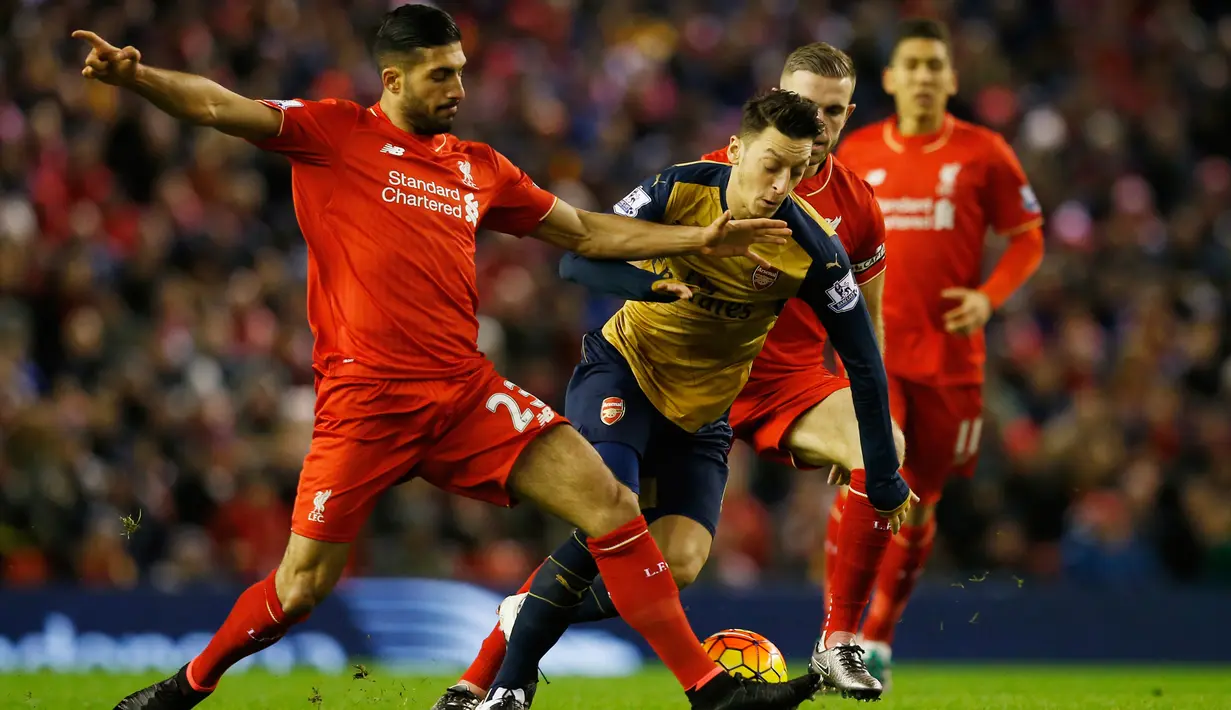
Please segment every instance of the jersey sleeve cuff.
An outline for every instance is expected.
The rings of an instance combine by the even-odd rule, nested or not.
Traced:
[[[885,273],[886,265],[885,261],[881,259],[878,263],[864,271],[856,273],[855,275],[856,285],[863,286],[881,276]]]
[[[286,112],[286,108],[273,101],[262,99],[256,99],[257,102],[274,109],[279,112],[280,118],[280,126],[276,137],[281,137],[285,128]]]
[[[559,197],[553,194],[552,199],[548,207],[538,219],[536,223],[542,223],[553,211],[559,201]]]
[[[1041,227],[1044,219],[1040,216],[1018,225],[1009,229],[1001,230],[996,230],[998,234],[1004,237],[1011,237],[1023,233],[1032,229]]]

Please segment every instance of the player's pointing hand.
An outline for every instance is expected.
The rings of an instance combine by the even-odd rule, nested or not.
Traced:
[[[791,232],[786,223],[780,220],[762,218],[734,220],[728,209],[705,229],[703,236],[704,245],[700,251],[702,255],[721,257],[747,257],[766,267],[772,266],[768,261],[752,252],[749,248],[755,244],[785,244]]]
[[[121,49],[114,46],[93,32],[78,29],[70,35],[75,39],[83,39],[91,45],[91,50],[84,63],[82,74],[85,78],[98,80],[105,83],[120,86],[132,83],[135,79],[138,66],[142,56],[135,47],[127,46]]]

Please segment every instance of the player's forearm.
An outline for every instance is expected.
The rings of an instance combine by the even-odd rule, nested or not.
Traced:
[[[225,101],[228,94],[235,95],[217,83],[200,76],[141,65],[136,74],[135,82],[130,88],[162,110],[175,118],[200,125],[210,125],[215,118],[217,105]]]
[[[850,383],[852,399],[858,425],[862,452],[870,486],[876,481],[890,477],[897,471],[900,464],[893,439],[892,420],[890,413],[887,376],[881,359],[873,344],[840,338],[833,340],[842,360]]]
[[[136,74],[135,81],[129,88],[168,114],[180,120],[217,129],[228,134],[257,140],[277,135],[281,122],[275,110],[234,92],[205,77],[141,65]]]
[[[893,434],[893,424],[890,412],[888,380],[873,330],[870,316],[864,304],[835,298],[835,293],[840,296],[842,284],[817,278],[806,280],[800,294],[819,317],[828,334],[838,356],[846,369],[859,431],[869,501],[879,510],[892,511],[906,499],[908,490],[898,473],[899,461]]]
[[[1041,227],[1036,226],[1010,237],[1010,244],[985,283],[979,288],[988,298],[993,309],[997,309],[1021,287],[1040,266],[1044,252],[1044,239]]]
[[[664,302],[673,301],[675,297],[669,294],[660,294],[653,291],[653,284],[661,278],[654,273],[640,269],[623,261],[597,261],[568,252],[560,261],[559,272],[561,278],[585,286],[590,290],[629,300]]]
[[[882,308],[884,284],[884,278],[883,273],[875,278],[861,285],[860,288],[874,328],[880,350],[883,356],[885,350],[884,324],[882,313]]]
[[[703,229],[698,227],[670,226],[620,216],[578,210],[582,229],[581,236],[574,251],[589,258],[631,260],[691,253],[698,251],[705,246]]]

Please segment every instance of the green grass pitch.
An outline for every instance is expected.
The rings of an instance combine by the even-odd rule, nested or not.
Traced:
[[[1066,667],[913,665],[896,670],[894,690],[877,706],[878,710],[1113,710],[1192,708],[1206,710],[1231,707],[1231,667],[1129,666],[1070,666]],[[376,668],[366,678],[301,672],[279,677],[255,671],[227,678],[213,698],[199,706],[204,710],[338,710],[360,708],[409,708],[427,710],[452,678],[429,678],[399,675]],[[41,673],[0,675],[0,708],[7,710],[109,710],[125,694],[158,678],[150,675],[135,676]],[[688,706],[672,678],[659,667],[629,678],[601,680],[562,677],[540,687],[534,710],[682,710]],[[863,706],[835,696],[821,696],[801,710]]]

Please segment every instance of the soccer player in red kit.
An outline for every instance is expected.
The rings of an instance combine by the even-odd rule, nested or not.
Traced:
[[[448,133],[463,95],[460,32],[449,15],[428,5],[404,5],[387,14],[374,43],[384,91],[378,104],[366,107],[347,101],[253,101],[203,78],[142,66],[136,48],[117,49],[89,31],[73,33],[93,45],[82,75],[132,90],[176,118],[217,129],[291,158],[296,214],[309,249],[308,312],[315,339],[317,398],[314,437],[301,474],[286,553],[278,569],[243,593],[205,650],[171,677],[134,693],[118,703],[119,710],[179,710],[194,707],[211,694],[224,672],[236,662],[276,642],[332,590],[343,570],[350,544],[383,490],[417,476],[445,490],[506,506],[516,497],[532,501],[590,534],[592,551],[627,622],[644,635],[685,688],[694,708],[791,708],[813,693],[816,677],[803,676],[788,687],[755,686],[723,674],[701,648],[679,604],[678,591],[668,575],[645,574],[665,564],[630,491],[619,484],[589,445],[545,404],[501,377],[478,350],[474,255],[476,230],[484,226],[602,257],[630,258],[673,253],[745,254],[753,241],[784,243],[785,224],[772,221],[729,222],[729,213],[703,228],[657,227],[641,221],[578,211],[541,189],[505,158],[485,144],[460,141]]]
[[[921,499],[882,560],[872,604],[861,632],[869,669],[887,682],[893,632],[931,549],[935,533],[934,508],[949,477],[972,475],[982,431],[982,391],[985,348],[983,328],[992,314],[1037,268],[1044,254],[1041,210],[1022,168],[1007,142],[993,131],[957,119],[946,112],[946,103],[957,87],[946,27],[932,20],[916,19],[903,22],[883,78],[885,91],[895,98],[896,116],[850,134],[840,152],[842,160],[873,187],[884,215],[888,258],[884,304],[886,369],[889,375],[894,420],[905,430],[906,448],[903,475]],[[988,278],[982,278],[983,245],[988,230],[1009,241],[1009,246]],[[841,498],[831,510],[830,531],[845,524]],[[838,544],[836,558],[860,552]]]

